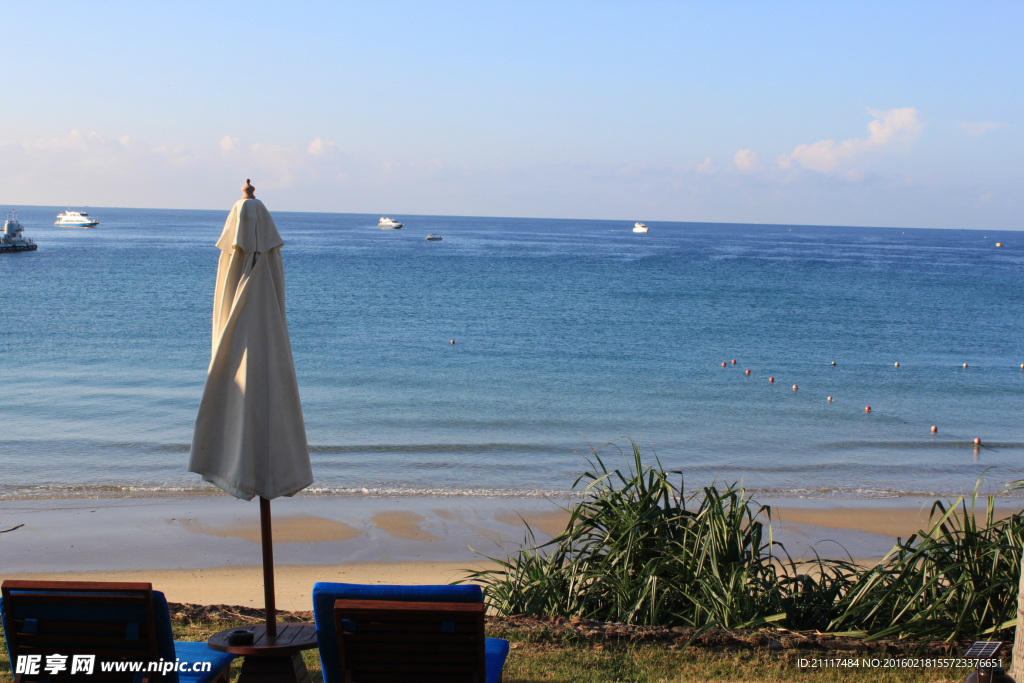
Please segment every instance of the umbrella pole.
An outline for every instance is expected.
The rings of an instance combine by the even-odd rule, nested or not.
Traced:
[[[260,496],[261,535],[263,558],[264,590],[266,621],[266,631],[268,638],[276,637],[276,617],[274,577],[270,501]]]

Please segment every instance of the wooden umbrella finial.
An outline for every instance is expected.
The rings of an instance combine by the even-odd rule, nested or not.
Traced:
[[[250,183],[250,179],[246,179],[245,185],[241,188],[243,192],[243,199],[255,199],[255,188]]]

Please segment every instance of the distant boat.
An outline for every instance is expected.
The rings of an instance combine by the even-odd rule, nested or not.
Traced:
[[[0,236],[0,253],[27,251],[32,251],[37,250],[37,246],[32,239],[23,237],[22,233],[23,229],[19,221],[16,213],[10,211],[4,224],[3,232]]]
[[[437,234],[429,234],[426,236],[426,240],[431,241],[440,241],[443,239],[441,235]]]
[[[644,223],[640,222],[636,222],[633,228],[633,233],[647,233],[649,229]]]
[[[395,221],[387,217],[381,217],[379,221],[378,227],[381,229],[401,229],[403,226],[403,224]]]
[[[88,228],[97,226],[99,223],[98,219],[90,218],[86,212],[71,211],[69,207],[64,213],[58,214],[55,225],[62,227],[79,227]]]

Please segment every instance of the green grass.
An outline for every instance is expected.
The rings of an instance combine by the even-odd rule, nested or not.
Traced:
[[[785,657],[765,652],[717,653],[692,649],[677,651],[650,645],[644,645],[597,649],[591,646],[573,645],[528,644],[513,650],[506,665],[503,683],[546,681],[554,682],[611,683],[626,681],[644,683],[709,681],[731,681],[755,683],[784,683],[803,681],[816,683],[857,681],[866,683],[927,681],[962,682],[970,672],[965,669],[799,669],[795,657]]]
[[[540,642],[516,639],[504,670],[504,683],[548,682],[557,683],[607,683],[624,682],[651,683],[714,680],[756,683],[775,683],[788,682],[829,683],[854,680],[865,683],[914,682],[960,682],[970,672],[965,669],[851,669],[803,670],[797,666],[797,657],[822,657],[823,653],[789,653],[782,655],[766,652],[717,653],[693,649],[678,650],[656,645],[604,645]],[[176,620],[174,624],[175,639],[203,641],[218,631],[243,624],[224,621],[189,623]],[[305,661],[313,683],[323,682],[317,650],[304,652]],[[5,642],[0,638],[0,683],[12,683]],[[237,680],[239,665],[236,659],[231,680]],[[516,638],[514,634],[496,633],[491,635]]]

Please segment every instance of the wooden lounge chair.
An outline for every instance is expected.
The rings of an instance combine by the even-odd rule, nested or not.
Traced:
[[[484,638],[484,600],[479,587],[471,585],[437,586],[393,586],[317,583],[314,588],[314,611],[323,673],[325,683],[499,683],[510,646],[506,640]]]
[[[203,642],[174,641],[166,598],[147,583],[42,581],[7,580],[1,585],[0,614],[15,682],[59,679],[103,683],[112,682],[209,683],[227,680],[233,656],[212,650]],[[150,661],[173,663],[177,661],[209,671],[163,671],[159,671],[123,672],[103,671],[103,662],[144,662],[143,668],[148,669]],[[74,655],[96,655],[92,673],[72,672]],[[36,673],[17,673],[18,656],[42,656]],[[45,669],[52,660],[51,672]]]

